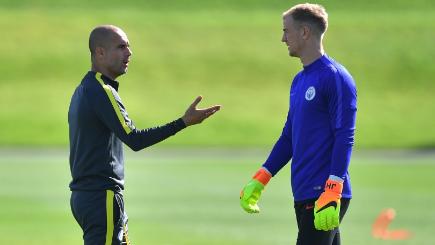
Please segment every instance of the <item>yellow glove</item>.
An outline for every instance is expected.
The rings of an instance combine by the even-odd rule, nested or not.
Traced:
[[[240,205],[246,212],[251,213],[259,213],[260,210],[257,204],[262,192],[272,176],[265,168],[260,168],[253,177],[251,181],[243,188],[240,194]]]
[[[335,180],[328,179],[325,185],[325,190],[318,199],[315,203],[314,212],[314,224],[316,229],[326,231],[332,230],[339,226],[340,204],[341,195],[343,187],[343,183]]]

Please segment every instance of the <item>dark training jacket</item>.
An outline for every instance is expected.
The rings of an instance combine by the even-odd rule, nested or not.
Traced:
[[[99,73],[89,71],[76,89],[71,100],[68,115],[70,151],[70,167],[72,180],[69,186],[71,190],[93,191],[110,189],[116,191],[124,188],[124,166],[122,141],[133,150],[137,151],[162,141],[186,127],[181,118],[162,126],[141,130],[136,129],[125,108],[118,93],[119,83]]]

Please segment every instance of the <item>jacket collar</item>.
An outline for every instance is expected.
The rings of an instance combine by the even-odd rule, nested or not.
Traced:
[[[117,92],[119,87],[119,82],[118,82],[115,80],[113,80],[106,76],[101,73],[93,71],[89,71],[89,74],[90,72],[92,76],[98,75],[102,79],[105,84],[109,85],[115,89]]]

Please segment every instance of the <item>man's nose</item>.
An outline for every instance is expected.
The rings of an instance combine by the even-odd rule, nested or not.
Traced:
[[[286,42],[286,40],[287,42],[286,37],[284,33],[282,36],[281,42]]]

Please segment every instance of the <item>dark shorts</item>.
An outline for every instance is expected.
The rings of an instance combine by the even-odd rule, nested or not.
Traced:
[[[70,202],[72,212],[74,217],[82,229],[83,231],[83,239],[85,245],[112,245],[129,244],[127,232],[127,224],[128,218],[124,210],[123,194],[109,190],[104,191],[72,191]]]
[[[298,230],[297,245],[340,245],[340,233],[339,228],[329,231],[320,231],[315,229],[314,224],[314,204],[317,199],[311,199],[309,200],[295,202],[294,205],[297,220]],[[340,214],[340,225],[349,205],[350,199],[343,198],[341,199]]]

